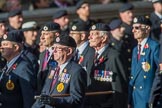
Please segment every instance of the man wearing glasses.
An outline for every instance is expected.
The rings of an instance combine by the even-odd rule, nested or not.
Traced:
[[[49,70],[48,76],[46,80],[45,84],[42,91],[43,95],[42,93],[39,98],[34,104],[32,108],[80,108],[83,101],[84,93],[85,95],[86,79],[86,73],[83,68],[72,60],[73,54],[74,50],[75,52],[76,45],[75,40],[71,37],[67,35],[68,36],[61,35],[61,36],[56,38],[54,42],[53,49],[54,49],[53,56],[54,60],[58,63],[57,67],[51,67]],[[61,96],[58,97],[53,97],[51,96],[55,94],[56,96],[57,94]]]
[[[150,95],[151,90],[153,83],[153,82],[155,75],[157,72],[159,61],[159,44],[153,40],[149,37],[151,23],[148,16],[138,16],[140,17],[135,17],[133,21],[133,29],[132,31],[134,35],[134,38],[138,41],[138,45],[133,49],[132,63],[132,67],[129,85],[129,103],[128,108],[148,108],[148,106]]]

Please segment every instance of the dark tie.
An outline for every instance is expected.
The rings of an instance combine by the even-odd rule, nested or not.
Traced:
[[[94,59],[94,65],[97,61],[97,58],[99,54],[97,53],[99,52],[95,52]]]
[[[44,57],[44,59],[42,69],[43,70],[45,70],[46,67],[48,62],[49,52],[47,49]]]
[[[138,60],[140,60],[141,47],[141,44],[138,44]]]
[[[53,88],[56,83],[56,81],[57,81],[60,69],[60,67],[58,65],[55,69],[55,74],[54,72],[53,81],[52,79],[50,90]]]
[[[77,48],[74,56],[74,61],[78,62],[78,58],[79,50]]]

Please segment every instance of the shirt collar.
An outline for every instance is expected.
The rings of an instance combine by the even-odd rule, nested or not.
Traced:
[[[157,15],[161,20],[162,18],[162,14],[160,14],[157,12],[154,13]]]
[[[22,54],[20,54],[18,55],[12,59],[12,60],[7,63],[7,68],[8,66],[7,72],[16,61],[20,56]]]
[[[144,39],[143,39],[141,43],[138,44],[141,44],[141,51],[143,51],[144,46],[146,43],[148,39],[148,37]]]
[[[97,58],[99,58],[101,55],[105,50],[108,46],[109,45],[106,45],[97,52],[98,54]]]
[[[88,46],[88,41],[85,42],[80,46],[76,48],[79,50],[79,54],[81,55],[86,47]]]

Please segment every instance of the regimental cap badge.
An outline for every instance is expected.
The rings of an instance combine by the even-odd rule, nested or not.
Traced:
[[[147,19],[149,19],[149,16],[147,15],[144,17]]]
[[[74,24],[72,27],[72,30],[76,30],[77,28]]]
[[[47,25],[46,27],[45,25],[43,28],[44,31],[47,31],[48,29]]]
[[[137,23],[138,19],[135,17],[133,20],[134,23]]]
[[[95,30],[96,29],[96,25],[93,25],[92,28],[92,30]]]
[[[60,37],[57,37],[56,40],[56,42],[60,42]]]
[[[7,39],[7,35],[5,33],[3,36],[3,39]]]

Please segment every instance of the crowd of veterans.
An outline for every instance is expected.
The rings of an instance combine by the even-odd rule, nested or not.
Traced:
[[[63,9],[56,11],[53,16],[52,20],[40,26],[33,20],[24,23],[24,18],[21,10],[17,9],[9,12],[7,18],[0,20],[0,100],[0,108],[162,108],[162,25],[162,0],[152,0],[152,4],[154,11],[148,15],[134,16],[134,6],[130,3],[123,4],[119,9],[119,17],[112,19],[109,23],[98,22],[90,18],[90,7],[89,3],[81,0],[76,6],[77,19],[70,21],[67,10]]]

